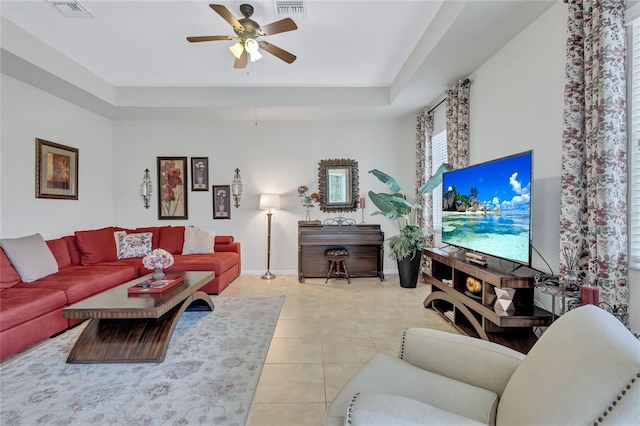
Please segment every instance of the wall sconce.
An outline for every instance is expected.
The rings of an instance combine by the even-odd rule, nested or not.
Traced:
[[[232,182],[231,189],[234,201],[234,205],[237,209],[239,206],[243,188],[239,169],[236,167],[234,177]]]
[[[140,186],[140,194],[144,201],[144,207],[148,209],[150,207],[150,203],[152,191],[152,182],[150,177],[150,173],[149,169],[145,169],[143,178],[142,182]]]

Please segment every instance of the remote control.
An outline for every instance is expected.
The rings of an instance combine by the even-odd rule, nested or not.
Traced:
[[[487,262],[483,261],[484,260],[479,260],[471,258],[470,258],[467,260],[471,263],[481,266],[485,267],[488,265]]]

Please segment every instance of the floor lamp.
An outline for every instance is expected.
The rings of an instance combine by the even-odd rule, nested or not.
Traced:
[[[275,275],[271,273],[270,269],[271,247],[271,229],[272,209],[280,209],[280,194],[266,193],[260,195],[259,209],[264,210],[268,210],[267,214],[268,222],[267,245],[267,269],[266,273],[261,278],[269,280],[275,278]]]

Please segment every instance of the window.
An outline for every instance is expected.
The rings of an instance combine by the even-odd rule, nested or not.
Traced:
[[[635,268],[640,268],[640,19],[634,19],[631,25],[631,41],[628,46],[631,68],[628,80],[630,88],[630,98],[628,102],[630,128],[628,149],[629,161],[628,173],[629,179],[628,231],[629,235],[629,266]]]
[[[432,172],[435,172],[442,164],[447,162],[447,143],[446,130],[443,130],[432,137]],[[442,213],[442,184],[441,184],[432,191],[433,199],[433,224],[434,230],[441,230],[442,224],[441,225]]]

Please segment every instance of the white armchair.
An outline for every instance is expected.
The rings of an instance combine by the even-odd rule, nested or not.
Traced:
[[[499,345],[477,339],[430,329],[408,329],[404,335],[399,359],[379,352],[340,391],[328,409],[326,425],[461,425],[547,425],[587,424],[640,425],[640,342],[612,315],[594,306],[584,306],[571,311],[558,319],[542,336],[527,356]]]

